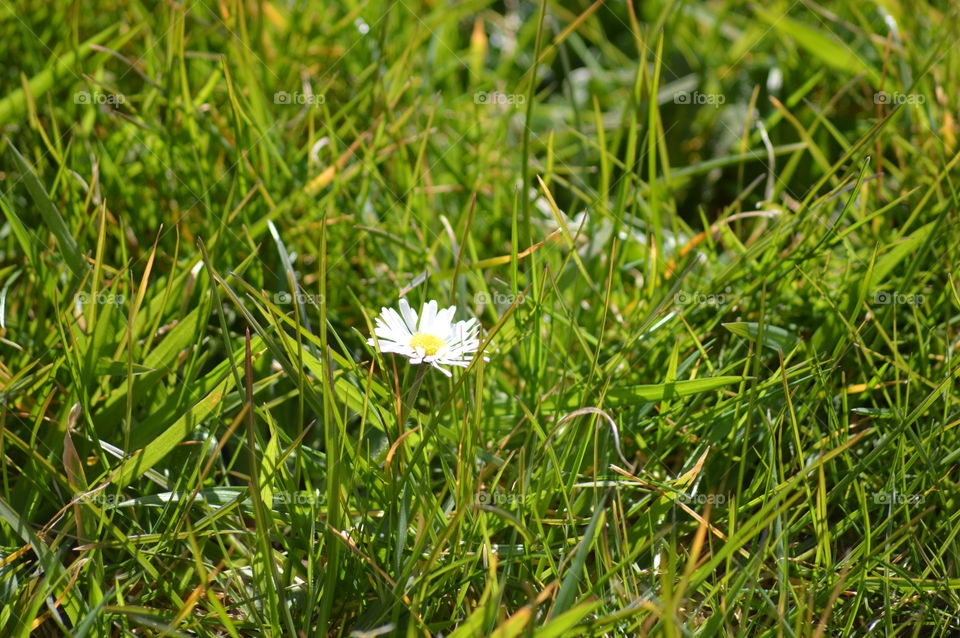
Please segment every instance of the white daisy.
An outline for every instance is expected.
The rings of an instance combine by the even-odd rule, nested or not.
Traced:
[[[368,345],[379,346],[381,353],[394,353],[409,357],[411,365],[425,363],[436,368],[448,376],[452,376],[451,372],[440,366],[468,366],[479,348],[479,323],[474,317],[468,320],[452,322],[457,307],[453,306],[438,311],[438,303],[432,300],[423,306],[420,316],[412,309],[406,299],[400,298],[400,313],[391,308],[382,308],[381,314],[376,318],[375,337],[368,339]]]

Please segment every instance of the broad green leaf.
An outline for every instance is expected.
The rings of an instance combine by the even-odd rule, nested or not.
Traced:
[[[134,456],[124,464],[113,484],[121,488],[143,474],[168,454],[192,432],[196,429],[199,423],[219,405],[227,393],[233,388],[234,378],[229,374],[214,390],[198,403],[190,408],[160,435],[152,441],[139,453]]]
[[[875,86],[880,85],[880,75],[873,69],[857,54],[852,45],[840,40],[832,33],[828,34],[808,26],[781,13],[776,13],[755,5],[754,10],[759,17],[769,24],[781,35],[792,39],[809,54],[831,67],[854,75],[863,73],[867,75]]]
[[[10,147],[22,174],[22,179],[31,197],[39,210],[45,226],[53,233],[57,240],[59,249],[67,265],[76,276],[81,277],[86,273],[88,267],[69,228],[44,187],[31,167],[11,142]]]
[[[269,441],[267,447],[263,454],[262,464],[260,470],[259,477],[261,498],[263,502],[269,504],[273,502],[273,484],[276,479],[280,452],[279,439],[278,435],[274,432]]]
[[[2,194],[0,194],[0,205],[10,225],[13,234],[24,253],[27,257],[30,264],[35,270],[39,272],[41,267],[41,263],[37,254],[38,242],[25,225],[13,209],[12,206]]]
[[[767,324],[763,328],[763,345],[767,347],[787,354],[801,342],[799,337],[781,328]],[[760,328],[757,322],[732,322],[721,324],[734,334],[756,342],[760,336]]]
[[[611,389],[605,394],[604,405],[610,407],[617,407],[623,405],[632,405],[663,400],[668,400],[711,391],[725,386],[742,382],[746,378],[741,376],[718,376],[698,379],[677,381],[670,383],[643,385],[635,385]]]
[[[915,233],[893,245],[883,256],[877,259],[868,286],[868,295],[871,291],[876,292],[880,285],[895,268],[909,255],[920,246],[930,232],[934,230],[936,224],[930,223],[918,229]],[[872,298],[868,297],[868,301],[873,302]]]
[[[67,52],[42,71],[29,80],[28,85],[31,96],[35,98],[42,95],[52,87],[57,79],[65,77],[74,78],[73,68],[77,62],[89,56],[94,50],[91,45],[99,44],[115,31],[118,25],[114,24],[101,31],[80,45],[77,49]],[[26,110],[27,100],[24,89],[20,88],[10,93],[0,101],[0,127],[10,120],[18,116]],[[137,26],[129,31],[122,40],[124,41],[141,29]]]
[[[575,627],[588,615],[592,613],[601,607],[601,602],[587,602],[579,605],[553,618],[545,625],[534,632],[535,638],[559,638],[576,634]]]
[[[554,620],[562,616],[571,606],[574,602],[577,590],[581,585],[581,575],[592,545],[594,541],[594,537],[601,520],[605,518],[606,497],[603,497],[595,508],[589,524],[579,542],[572,561],[563,578],[554,605],[549,614],[549,619]]]

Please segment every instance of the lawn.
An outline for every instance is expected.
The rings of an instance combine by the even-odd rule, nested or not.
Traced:
[[[960,16],[950,1],[520,1],[105,0],[101,2],[1,0],[0,19],[0,435],[0,637],[407,637],[718,636],[960,636],[960,168]]]

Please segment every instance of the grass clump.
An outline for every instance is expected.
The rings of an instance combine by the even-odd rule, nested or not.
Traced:
[[[93,7],[26,0],[4,8],[0,29],[9,56],[0,97],[0,623],[2,636],[827,636],[950,636],[959,633],[957,466],[958,171],[956,9],[941,3],[551,2],[148,3],[120,0]],[[372,337],[381,308],[398,308],[401,298],[419,313],[430,300],[481,326],[476,345],[439,322]]]

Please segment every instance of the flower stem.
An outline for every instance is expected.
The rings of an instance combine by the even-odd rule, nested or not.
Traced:
[[[417,372],[413,382],[402,401],[400,419],[398,430],[401,435],[403,434],[403,429],[406,423],[407,418],[416,400],[423,379],[427,371],[428,365],[417,366]]]

